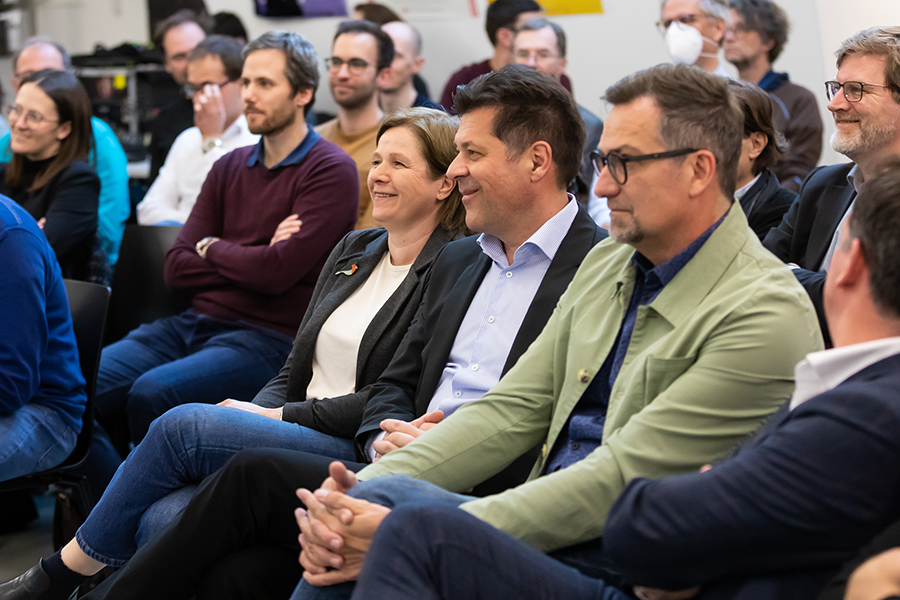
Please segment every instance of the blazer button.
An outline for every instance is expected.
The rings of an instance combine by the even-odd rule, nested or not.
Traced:
[[[586,369],[582,369],[578,371],[578,378],[581,383],[588,383],[590,379],[590,375],[588,370]]]
[[[548,454],[548,447],[546,443],[542,445],[541,452],[542,457],[546,458]]]

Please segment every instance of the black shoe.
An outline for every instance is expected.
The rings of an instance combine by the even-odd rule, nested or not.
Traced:
[[[62,586],[52,585],[49,577],[43,569],[40,562],[23,574],[10,581],[0,584],[0,600],[67,600],[75,588],[66,589]]]

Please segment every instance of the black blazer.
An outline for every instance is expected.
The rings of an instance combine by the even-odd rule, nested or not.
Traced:
[[[797,264],[801,269],[793,271],[808,293],[816,309],[822,331],[828,341],[828,331],[822,304],[822,291],[826,274],[819,271],[838,226],[856,195],[855,190],[846,179],[853,163],[816,168],[811,172],[801,187],[799,196],[785,216],[778,228],[770,230],[762,244],[784,262]]]
[[[778,226],[798,196],[791,190],[781,187],[774,171],[768,169],[762,172],[758,180],[744,195],[740,200],[740,204],[745,213],[750,227],[762,242],[771,229]]]
[[[307,311],[300,325],[292,350],[279,374],[258,393],[253,402],[266,408],[285,406],[282,419],[309,427],[330,435],[352,438],[358,426],[363,409],[366,388],[376,381],[386,367],[406,332],[421,301],[427,274],[438,252],[452,237],[446,230],[439,228],[434,231],[401,284],[376,314],[363,334],[357,358],[356,393],[336,398],[306,399],[306,391],[312,376],[312,364],[318,335],[323,324],[336,308],[364,283],[387,251],[388,234],[383,228],[350,232],[333,250],[321,272]],[[357,270],[351,275],[343,274],[354,266]]]
[[[92,167],[87,162],[78,160],[52,177],[47,184],[35,191],[27,191],[34,179],[34,174],[30,173],[14,188],[5,183],[5,174],[9,163],[0,163],[0,192],[16,201],[37,220],[46,217],[47,221],[42,230],[55,253],[64,277],[73,279],[88,280],[91,274],[90,264],[96,236],[100,182]]]
[[[372,432],[380,431],[380,423],[383,419],[392,418],[410,421],[424,414],[437,388],[459,328],[471,302],[491,264],[490,258],[483,253],[474,236],[448,244],[436,259],[419,313],[391,363],[370,391],[361,425],[356,435],[357,455],[365,461],[365,446]],[[503,369],[504,374],[511,368],[542,330],[585,256],[596,244],[607,237],[605,231],[597,227],[584,208],[580,206],[577,215],[548,269],[513,343]]]

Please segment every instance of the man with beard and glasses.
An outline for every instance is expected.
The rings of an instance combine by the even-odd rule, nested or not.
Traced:
[[[305,119],[318,84],[317,54],[311,44],[298,34],[277,31],[266,33],[243,48],[244,63],[239,84],[249,131],[262,136],[258,144],[234,150],[217,161],[209,172],[192,211],[165,262],[165,280],[170,289],[193,293],[192,310],[139,327],[120,341],[103,349],[98,376],[96,406],[103,416],[126,411],[132,440],[138,444],[154,419],[173,406],[192,402],[215,403],[227,398],[250,400],[279,371],[289,351],[321,270],[332,248],[353,226],[356,219],[358,181],[354,163],[344,152],[308,128]]]
[[[361,183],[358,192],[359,198],[357,230],[378,227],[372,216],[372,203],[365,182],[367,178],[376,146],[376,136],[384,114],[379,105],[378,97],[379,84],[387,84],[389,69],[394,57],[394,47],[390,36],[373,23],[366,21],[346,21],[340,24],[333,40],[331,57],[325,59],[331,94],[338,107],[338,116],[316,128],[316,132],[325,139],[337,145],[353,158],[358,168],[358,176]]]
[[[779,226],[768,233],[762,244],[790,266],[813,300],[827,344],[828,332],[823,310],[823,286],[837,242],[840,225],[847,219],[858,191],[866,180],[870,179],[885,160],[900,154],[900,27],[876,27],[859,32],[844,41],[836,53],[838,71],[835,81],[826,82],[826,92],[836,128],[831,140],[833,149],[851,159],[853,163],[821,167],[811,172],[800,189],[799,196]]]

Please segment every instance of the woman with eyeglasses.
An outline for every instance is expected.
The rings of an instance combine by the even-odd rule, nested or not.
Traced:
[[[8,112],[11,130],[10,145],[12,156],[11,162],[0,164],[0,192],[16,201],[37,220],[55,253],[64,277],[85,280],[102,269],[96,266],[101,254],[93,258],[96,239],[100,182],[92,167],[86,162],[92,137],[90,101],[85,90],[72,73],[42,69],[24,79]]]

